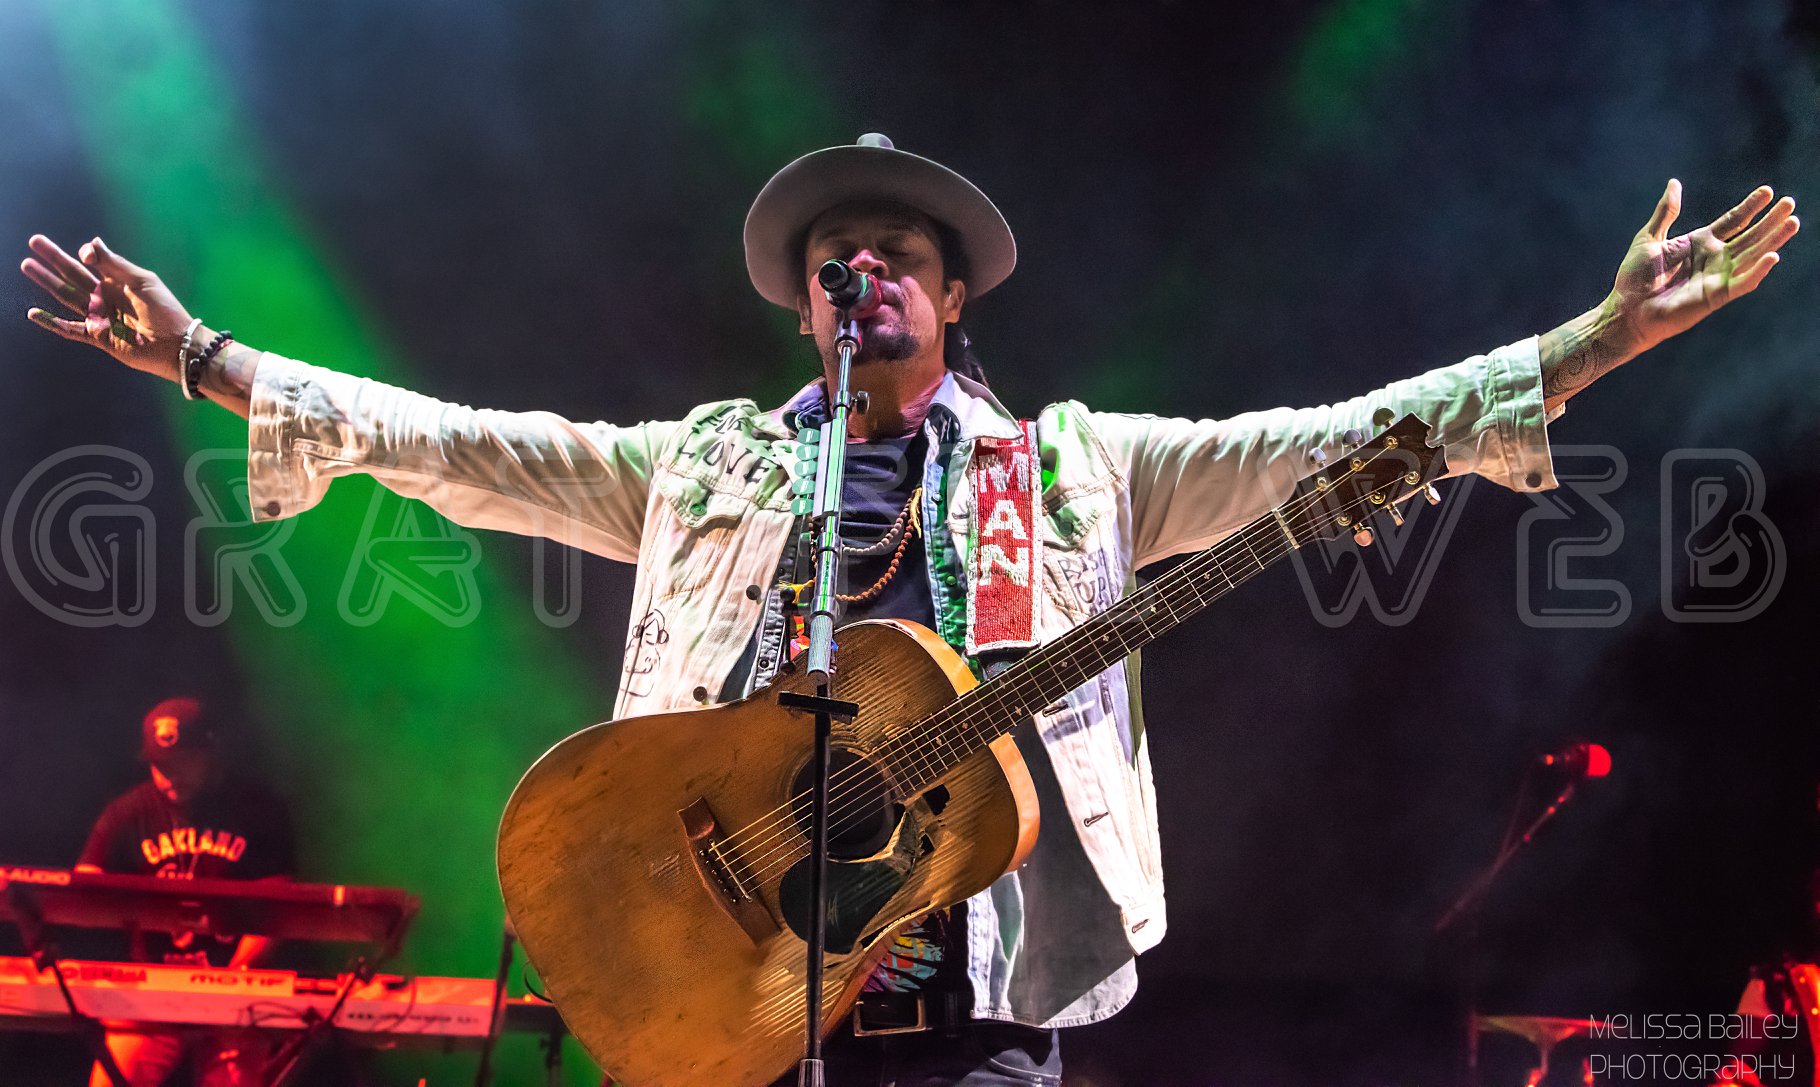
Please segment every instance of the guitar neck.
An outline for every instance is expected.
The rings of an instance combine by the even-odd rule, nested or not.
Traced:
[[[912,794],[930,786],[961,761],[1181,623],[1304,544],[1362,530],[1367,521],[1388,510],[1401,523],[1397,505],[1425,489],[1431,502],[1440,500],[1425,482],[1445,475],[1445,451],[1428,443],[1430,427],[1408,414],[1377,436],[1297,483],[1290,499],[1206,550],[1192,556],[1053,641],[1031,650],[1000,674],[896,735],[879,754],[891,765],[899,780]]]
[[[1194,555],[1056,639],[1026,653],[1004,671],[899,736],[891,749],[880,753],[897,767],[900,778],[912,793],[930,785],[955,765],[1029,718],[1199,612],[1304,543],[1278,507],[1207,550]]]

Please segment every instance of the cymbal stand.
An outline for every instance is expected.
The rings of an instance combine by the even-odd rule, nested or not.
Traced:
[[[1550,803],[1518,834],[1514,833],[1519,812],[1526,794],[1530,775],[1526,771],[1509,827],[1491,864],[1477,876],[1434,924],[1432,931],[1438,937],[1465,919],[1465,963],[1463,984],[1466,1007],[1465,1054],[1465,1082],[1468,1087],[1480,1087],[1478,1032],[1478,942],[1480,909],[1495,882],[1510,862],[1574,796],[1578,781],[1569,781]]]

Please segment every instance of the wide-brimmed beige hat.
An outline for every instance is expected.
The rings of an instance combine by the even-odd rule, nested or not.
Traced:
[[[896,149],[885,135],[868,132],[854,144],[831,147],[802,156],[776,173],[760,192],[748,214],[744,231],[747,268],[753,285],[766,300],[792,310],[806,282],[797,247],[809,225],[819,215],[844,203],[868,199],[892,200],[916,209],[952,230],[959,239],[971,270],[967,285],[970,298],[982,295],[1008,278],[1016,263],[1016,243],[1002,214],[978,188],[957,173],[929,159]]]

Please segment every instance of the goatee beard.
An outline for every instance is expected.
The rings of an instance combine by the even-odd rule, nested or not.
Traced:
[[[915,336],[909,332],[897,329],[886,330],[870,331],[864,337],[861,348],[856,357],[856,361],[900,361],[916,357],[919,347]]]

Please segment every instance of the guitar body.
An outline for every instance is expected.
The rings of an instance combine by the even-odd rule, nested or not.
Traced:
[[[526,773],[507,805],[500,830],[498,862],[506,909],[531,961],[574,1035],[615,1079],[632,1087],[759,1087],[788,1072],[802,1054],[805,1018],[807,834],[791,803],[806,787],[814,733],[813,716],[778,705],[778,690],[813,691],[799,672],[740,701],[703,709],[623,719],[585,729],[552,748]],[[1009,735],[963,759],[911,796],[893,767],[892,740],[975,684],[964,662],[931,631],[904,621],[867,621],[842,629],[836,696],[861,706],[853,723],[836,722],[832,802],[837,836],[829,871],[829,930],[822,1022],[832,1030],[897,934],[921,915],[966,900],[1019,863],[1035,841],[1039,814],[1028,773]]]
[[[789,1071],[802,1054],[808,897],[806,824],[794,809],[807,793],[813,718],[779,705],[779,692],[812,693],[807,677],[796,673],[734,704],[597,724],[556,745],[524,776],[502,816],[498,860],[506,908],[529,957],[572,1031],[612,1076],[629,1087],[761,1087]],[[923,914],[964,901],[1018,864],[1036,841],[1038,818],[1034,789],[1010,734],[1028,715],[1084,683],[1302,545],[1351,533],[1422,491],[1445,474],[1445,455],[1420,419],[1409,416],[1297,483],[1292,499],[1158,576],[1001,671],[987,688],[957,699],[976,685],[964,662],[928,629],[889,619],[842,628],[836,697],[860,706],[855,722],[835,725],[824,1024],[831,1031],[898,934]]]

